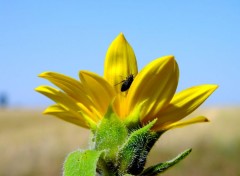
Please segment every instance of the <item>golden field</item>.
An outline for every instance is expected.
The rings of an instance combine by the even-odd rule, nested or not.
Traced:
[[[87,148],[89,131],[79,127],[50,116],[43,116],[40,110],[14,109],[2,109],[0,112],[0,176],[54,176],[61,175],[63,162],[68,153],[79,148],[83,149]],[[210,118],[211,123],[198,124],[169,131],[162,136],[151,152],[148,164],[151,164],[168,160],[174,157],[179,153],[188,148],[193,148],[192,153],[179,164],[162,175],[167,176],[181,176],[185,175],[190,176],[240,176],[240,107],[212,107],[198,110],[190,116],[199,115],[205,115]]]

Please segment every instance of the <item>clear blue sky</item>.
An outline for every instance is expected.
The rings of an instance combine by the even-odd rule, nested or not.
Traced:
[[[175,55],[180,67],[180,80],[178,90],[204,83],[214,83],[220,85],[219,89],[207,100],[206,104],[231,104],[240,104],[240,80],[239,76],[240,60],[240,0],[204,0],[200,1],[174,0],[130,1],[124,0],[116,2],[112,1],[79,1],[75,0],[65,1],[60,0],[45,1],[34,1],[26,0],[18,1],[0,0],[0,92],[8,93],[11,106],[28,106],[33,107],[50,105],[51,101],[32,90],[39,85],[50,83],[36,76],[43,71],[54,71],[78,78],[78,70],[90,70],[102,75],[105,54],[110,42],[122,31],[134,49],[140,69],[150,61],[161,56],[171,54]]]

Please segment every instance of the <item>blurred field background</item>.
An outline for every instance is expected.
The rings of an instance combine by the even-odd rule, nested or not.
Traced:
[[[240,54],[239,50],[240,42],[240,12],[240,0],[221,1],[217,0],[205,1],[163,1],[53,1],[0,1],[0,91],[0,176],[55,176],[62,175],[62,167],[64,159],[68,153],[79,148],[87,149],[89,131],[50,116],[44,116],[40,113],[44,109],[29,109],[36,107],[47,107],[52,101],[32,90],[38,86],[46,83],[44,79],[37,78],[37,75],[45,71],[52,71],[61,73],[77,79],[79,70],[88,70],[102,75],[105,55],[109,44],[122,31],[135,52],[140,70],[153,59],[170,54],[175,56],[180,68],[180,80],[177,90],[183,90],[194,85],[206,84],[218,84],[220,87],[206,103],[210,105],[221,104],[235,104],[239,106],[226,106],[210,107],[206,105],[190,116],[205,115],[210,119],[211,123],[194,125],[184,128],[171,130],[162,136],[151,153],[148,165],[171,159],[181,152],[189,148],[193,148],[192,153],[178,165],[162,175],[167,176],[240,176],[240,84],[239,78]],[[13,108],[11,107],[29,107],[27,108]],[[1,109],[1,104],[7,107]]]
[[[0,163],[0,176],[54,176],[61,175],[63,162],[68,153],[79,148],[83,149],[87,148],[89,131],[50,116],[43,116],[40,110],[18,109],[2,109],[0,112],[0,154],[1,158]],[[236,176],[240,175],[240,130],[239,126],[240,122],[240,107],[210,107],[200,109],[191,115],[206,115],[211,121],[210,123],[193,125],[188,127],[171,130],[162,136],[152,151],[147,164],[151,164],[171,159],[184,150],[188,148],[193,148],[192,152],[185,160],[162,175],[167,176],[180,176],[184,175],[205,176]]]

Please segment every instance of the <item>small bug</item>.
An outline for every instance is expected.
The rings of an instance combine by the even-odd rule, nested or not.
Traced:
[[[121,90],[121,92],[127,91],[130,87],[134,79],[134,78],[133,74],[130,74],[130,75],[126,77],[126,79],[115,85],[121,84],[119,83],[122,83]]]

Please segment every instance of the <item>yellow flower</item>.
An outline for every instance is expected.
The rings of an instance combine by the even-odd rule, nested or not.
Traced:
[[[35,89],[57,103],[48,107],[43,113],[54,115],[62,119],[86,128],[90,128],[94,129],[105,114],[110,104],[112,104],[115,112],[127,125],[131,123],[140,123],[143,125],[156,118],[158,119],[153,128],[156,131],[164,131],[173,128],[200,122],[204,122],[208,121],[206,117],[202,116],[183,121],[179,121],[191,113],[205,101],[213,92],[219,86],[207,84],[195,86],[187,89],[175,94],[178,82],[179,74],[179,69],[176,61],[173,56],[166,56],[153,60],[138,73],[136,58],[133,50],[121,32],[112,43],[107,51],[104,68],[104,78],[92,72],[86,71],[80,71],[79,75],[80,81],[58,73],[50,72],[44,72],[38,76],[47,79],[54,84],[59,87],[62,91],[56,89],[48,86],[41,86]],[[126,91],[120,91],[123,84],[127,84]],[[128,77],[132,75],[134,80],[130,81]]]

